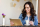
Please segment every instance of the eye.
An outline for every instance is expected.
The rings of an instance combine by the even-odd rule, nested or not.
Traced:
[[[29,9],[29,7],[26,8]]]
[[[27,8],[29,8],[28,6]]]

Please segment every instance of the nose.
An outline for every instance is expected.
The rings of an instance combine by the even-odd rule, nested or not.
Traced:
[[[27,8],[26,9],[27,11]]]

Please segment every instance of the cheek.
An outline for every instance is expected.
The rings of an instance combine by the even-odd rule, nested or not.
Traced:
[[[28,9],[27,12],[30,12],[30,9]]]
[[[24,10],[27,12],[27,9]]]
[[[26,12],[30,12],[30,9],[26,9],[25,8]]]
[[[26,11],[28,10],[26,9],[25,9]]]
[[[30,8],[28,11],[30,12]]]

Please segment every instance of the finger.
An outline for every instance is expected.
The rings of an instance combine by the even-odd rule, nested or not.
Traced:
[[[33,23],[31,21],[28,23]]]
[[[31,24],[32,24],[32,22],[28,22]]]

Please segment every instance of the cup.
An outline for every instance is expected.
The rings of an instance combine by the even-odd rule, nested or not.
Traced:
[[[29,22],[29,20],[24,20],[26,21],[26,25],[30,25]]]

